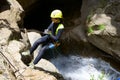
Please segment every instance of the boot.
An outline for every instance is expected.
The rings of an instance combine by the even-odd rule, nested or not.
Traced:
[[[22,52],[23,57],[24,56],[30,55],[30,51],[28,50],[24,52]]]

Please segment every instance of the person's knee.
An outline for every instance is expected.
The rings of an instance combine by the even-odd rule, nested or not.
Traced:
[[[42,37],[41,39],[39,39],[34,43],[36,44],[40,44],[45,41]]]
[[[48,50],[49,48],[50,47],[46,46],[45,45],[44,50]]]

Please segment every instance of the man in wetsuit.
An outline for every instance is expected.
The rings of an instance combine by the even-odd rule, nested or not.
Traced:
[[[40,38],[36,41],[34,43],[32,47],[30,48],[29,52],[32,56],[33,53],[40,44],[42,44],[42,48],[41,49],[38,53],[37,58],[36,56],[35,60],[30,63],[29,67],[34,68],[34,65],[38,63],[42,57],[42,56],[46,50],[55,48],[56,47],[60,45],[60,43],[59,39],[63,31],[64,27],[63,23],[62,22],[63,15],[61,10],[55,9],[57,10],[54,10],[52,11],[50,16],[52,21],[50,25],[49,25],[47,29],[46,28],[44,32],[46,35],[41,38]]]

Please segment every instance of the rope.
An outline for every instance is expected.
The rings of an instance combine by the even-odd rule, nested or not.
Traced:
[[[11,66],[12,67],[16,70],[15,71],[14,73],[18,72],[19,75],[15,77],[17,77],[21,76],[22,78],[22,80],[25,80],[24,76],[20,73],[18,69],[15,68],[15,67],[9,60],[3,53],[4,52],[0,51],[1,54],[5,59]]]

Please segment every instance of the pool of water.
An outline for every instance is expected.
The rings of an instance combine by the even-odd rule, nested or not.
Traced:
[[[84,57],[71,55],[67,56],[59,55],[61,56],[56,57],[58,58],[51,59],[51,62],[57,67],[59,71],[63,76],[65,79],[66,80],[118,80],[116,79],[120,77],[120,72],[116,71],[113,67],[111,67],[109,63],[106,62],[99,58],[86,58]]]

